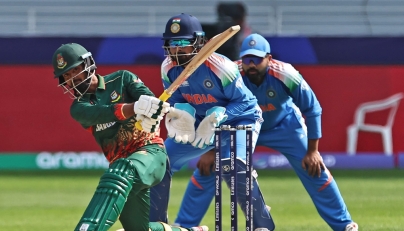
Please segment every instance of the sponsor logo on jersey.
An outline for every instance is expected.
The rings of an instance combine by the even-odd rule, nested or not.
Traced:
[[[67,64],[67,63],[64,59],[61,53],[60,52],[57,56],[57,66],[59,69],[63,69]]]
[[[208,79],[204,81],[204,84],[205,88],[210,89],[212,89],[214,86],[213,82],[210,80]]]
[[[268,89],[267,92],[267,96],[270,98],[274,98],[276,96],[276,92],[274,90],[270,89]]]
[[[210,94],[204,95],[206,94],[182,94],[184,98],[185,99],[189,102],[187,103],[197,104],[197,105],[205,103],[216,103],[219,101],[216,99]]]
[[[276,110],[276,107],[272,104],[270,103],[266,105],[259,105],[262,111],[263,112],[267,112]]]
[[[189,86],[189,82],[188,81],[184,81],[180,86],[181,87],[185,87]]]
[[[111,102],[113,102],[113,103],[118,101],[120,99],[120,95],[115,91],[113,91],[110,96],[111,96]]]
[[[113,126],[116,122],[108,122],[110,123],[98,124],[96,126],[96,132],[102,131],[108,128]]]

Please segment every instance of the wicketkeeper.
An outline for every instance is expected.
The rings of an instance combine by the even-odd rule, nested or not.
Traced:
[[[172,173],[178,171],[190,160],[201,155],[207,151],[214,148],[213,142],[214,136],[214,127],[221,125],[251,125],[254,129],[253,147],[255,145],[262,121],[262,113],[257,103],[257,99],[244,84],[237,65],[226,57],[214,52],[202,65],[198,67],[195,71],[171,96],[168,101],[174,107],[166,116],[166,125],[168,132],[168,137],[165,141],[171,167],[167,171],[161,183],[151,188],[151,221],[162,221],[167,222],[167,211]],[[163,34],[164,46],[167,57],[162,63],[161,70],[164,87],[166,89],[176,80],[187,65],[197,56],[199,51],[205,44],[205,34],[199,21],[196,17],[188,14],[180,14],[170,18],[167,23]],[[246,135],[244,131],[238,131],[237,138],[237,151],[238,155],[237,162],[239,169],[237,179],[238,191],[238,203],[244,212],[246,207],[245,173]],[[274,230],[274,223],[266,206],[256,179],[253,180],[254,187],[252,193],[254,199],[254,207],[260,216],[254,216],[253,227],[269,230]],[[222,161],[224,165],[229,165],[229,132],[223,132]],[[200,203],[196,201],[186,201],[195,205],[194,208],[206,210],[210,203]],[[199,175],[195,175],[193,181],[197,187],[202,187],[204,178]],[[223,173],[223,178],[229,186],[230,183],[230,173]],[[187,223],[179,223],[185,227],[192,227]],[[192,222],[200,223],[200,220],[193,220]]]

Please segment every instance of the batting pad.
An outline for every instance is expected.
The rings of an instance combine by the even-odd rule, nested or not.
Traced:
[[[106,231],[115,223],[119,215],[122,211],[129,193],[131,191],[135,173],[133,164],[128,159],[117,159],[101,177],[99,184],[91,200],[75,230],[76,231]]]

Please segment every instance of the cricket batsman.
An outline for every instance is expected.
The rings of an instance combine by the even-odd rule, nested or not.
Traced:
[[[126,70],[122,70],[103,76],[96,74],[96,65],[91,53],[82,46],[75,43],[69,43],[61,46],[56,50],[52,58],[54,76],[59,82],[59,86],[74,99],[70,109],[71,116],[93,135],[110,164],[108,169],[103,174],[92,198],[74,231],[106,231],[119,219],[125,231],[208,231],[206,226],[186,229],[178,227],[172,227],[162,222],[149,222],[150,198],[150,188],[160,182],[166,170],[167,154],[162,140],[159,136],[159,126],[161,121],[170,108],[169,104],[157,99],[136,75]],[[140,131],[136,129],[134,125],[140,119],[144,130]]]

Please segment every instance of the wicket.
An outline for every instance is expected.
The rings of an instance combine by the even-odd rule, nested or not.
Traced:
[[[238,125],[233,127],[229,125],[222,125],[222,126],[215,128],[215,231],[222,231],[222,200],[221,196],[222,188],[221,184],[222,180],[221,145],[221,131],[230,131],[230,197],[231,231],[238,231],[237,222],[237,163],[236,165],[237,150],[236,139],[238,130],[246,130],[246,206],[245,210],[246,220],[246,231],[252,231],[253,225],[253,212],[252,195],[251,197],[253,183],[252,174],[253,169],[252,166],[252,155],[253,151],[252,138],[253,130],[251,125]]]

